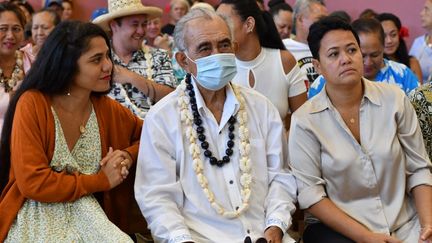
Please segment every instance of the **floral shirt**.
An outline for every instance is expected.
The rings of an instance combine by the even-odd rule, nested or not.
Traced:
[[[425,145],[430,159],[432,159],[432,83],[427,83],[411,92],[409,95],[411,102],[415,108],[420,125],[422,132]]]
[[[176,86],[176,80],[173,74],[171,60],[166,51],[154,48],[145,47],[133,53],[132,57],[128,64],[124,63],[113,51],[112,55],[114,64],[116,64],[126,68],[147,78],[149,77],[157,83],[166,85],[175,88]],[[112,98],[116,100],[121,104],[129,109],[136,115],[142,119],[144,119],[152,104],[145,94],[129,83],[124,84],[116,83],[114,79],[114,86],[109,95]]]

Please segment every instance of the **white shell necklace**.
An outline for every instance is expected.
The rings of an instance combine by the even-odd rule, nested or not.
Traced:
[[[222,205],[215,200],[214,194],[209,187],[209,183],[208,180],[204,174],[204,165],[201,156],[201,150],[197,143],[197,133],[193,127],[193,115],[190,108],[190,99],[186,93],[186,83],[184,80],[179,87],[179,92],[178,103],[181,113],[181,121],[186,126],[185,133],[190,144],[189,151],[193,160],[193,168],[198,181],[213,209],[219,214],[227,218],[234,218],[239,217],[242,213],[248,209],[251,192],[250,186],[252,182],[251,169],[251,162],[249,157],[250,151],[249,132],[247,126],[247,114],[245,106],[245,101],[236,85],[231,84],[233,90],[236,97],[239,101],[240,105],[238,117],[239,127],[239,133],[240,143],[239,147],[240,155],[239,164],[241,175],[240,174],[241,193],[242,205],[232,212],[222,207]],[[186,78],[190,78],[190,74],[188,74]]]

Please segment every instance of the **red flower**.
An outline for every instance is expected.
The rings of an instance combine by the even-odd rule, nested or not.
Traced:
[[[400,37],[405,38],[405,37],[409,37],[409,29],[407,27],[403,26],[402,26],[399,32]]]

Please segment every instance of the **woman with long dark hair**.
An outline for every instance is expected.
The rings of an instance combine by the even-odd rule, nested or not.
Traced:
[[[413,56],[409,56],[406,44],[403,38],[402,25],[400,19],[396,15],[389,13],[380,13],[376,18],[380,21],[384,31],[385,36],[385,40],[384,57],[391,60],[404,64],[412,70],[416,75],[419,81],[422,83],[422,71],[418,60]]]
[[[290,52],[286,50],[277,30],[271,15],[267,12],[260,10],[255,0],[222,0],[216,11],[232,21],[234,32],[234,39],[239,46],[235,52],[237,68],[237,74],[233,80],[234,82],[254,89],[266,96],[278,109],[280,115],[285,125],[285,129],[289,131],[290,115],[307,100],[306,87],[304,83],[304,74],[302,74],[297,64],[295,59]]]
[[[111,208],[121,215],[131,207],[129,196],[133,197],[133,188],[127,191],[126,184],[134,179],[127,176],[129,170],[136,159],[142,122],[128,110],[104,95],[111,89],[112,62],[110,57],[109,38],[101,28],[93,24],[67,21],[58,25],[48,37],[41,49],[34,64],[37,68],[32,68],[12,99],[6,114],[0,149],[0,241],[11,242],[128,242],[132,240],[109,220],[93,194],[99,192],[105,192],[102,196],[104,209]],[[116,207],[115,192],[121,193],[123,197],[121,201],[125,209]],[[112,215],[107,211],[110,220]]]

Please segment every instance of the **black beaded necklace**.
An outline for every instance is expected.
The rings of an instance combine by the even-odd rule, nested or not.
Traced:
[[[229,131],[228,135],[227,148],[225,152],[226,155],[220,160],[213,156],[213,153],[208,149],[209,145],[204,134],[204,130],[196,102],[195,93],[193,89],[193,85],[191,83],[191,76],[188,72],[185,79],[187,92],[189,96],[192,112],[194,119],[194,123],[196,126],[196,130],[198,137],[198,139],[201,143],[201,148],[204,149],[204,156],[208,158],[211,165],[216,165],[221,168],[225,164],[230,162],[230,157],[233,153],[234,141],[234,132],[233,134],[235,128],[236,118],[232,116],[230,118],[228,121],[229,125],[228,129]]]

